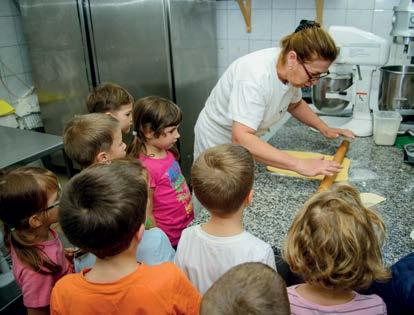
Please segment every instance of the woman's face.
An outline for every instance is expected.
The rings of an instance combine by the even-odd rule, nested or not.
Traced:
[[[319,79],[327,74],[329,66],[331,65],[331,61],[323,60],[315,60],[306,62],[302,62],[297,56],[294,52],[294,58],[288,55],[287,66],[287,79],[291,85],[299,88],[306,87],[310,87],[318,83]]]

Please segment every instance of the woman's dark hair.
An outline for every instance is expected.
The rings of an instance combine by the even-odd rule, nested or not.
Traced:
[[[111,164],[96,164],[91,166],[75,176],[65,185],[60,202],[59,221],[63,231],[72,244],[101,258],[109,257],[119,254],[128,248],[133,237],[145,220],[148,195],[147,174],[137,159],[114,160]]]
[[[31,228],[29,221],[30,217],[35,214],[44,212],[43,215],[47,215],[46,209],[48,205],[48,197],[59,189],[57,178],[53,173],[45,169],[36,167],[23,167],[7,172],[0,173],[0,218],[4,225],[5,243],[8,248],[12,246],[19,260],[24,264],[28,266],[36,272],[43,274],[58,274],[62,270],[61,266],[55,263],[45,254],[40,245],[31,244],[26,240],[22,231],[30,232]]]
[[[141,153],[146,153],[145,141],[146,142],[145,132],[153,131],[156,138],[162,135],[165,128],[179,125],[182,120],[182,112],[180,108],[170,100],[156,96],[150,96],[148,97],[142,98],[136,101],[133,106],[132,118],[133,122],[134,138],[131,144],[128,148],[127,152],[131,157],[136,157]]]

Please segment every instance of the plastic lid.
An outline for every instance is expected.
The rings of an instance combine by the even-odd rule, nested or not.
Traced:
[[[400,113],[396,111],[374,111],[374,118],[381,119],[390,119],[402,121],[402,117]]]

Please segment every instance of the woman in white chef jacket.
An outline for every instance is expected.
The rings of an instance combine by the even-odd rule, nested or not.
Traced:
[[[340,166],[337,162],[320,159],[302,159],[294,157],[272,146],[259,138],[263,134],[287,112],[303,123],[319,130],[321,134],[328,138],[335,138],[341,135],[354,138],[354,134],[348,130],[329,127],[313,112],[302,98],[301,87],[309,87],[317,83],[320,78],[329,74],[328,69],[330,65],[336,58],[339,52],[332,38],[318,24],[313,21],[302,20],[295,32],[282,39],[280,48],[271,48],[257,51],[242,57],[233,62],[218,81],[199,116],[195,128],[195,142],[194,155],[195,159],[203,150],[222,143],[237,143],[248,149],[259,162],[276,167],[295,171],[303,175],[310,176],[319,174],[330,175],[340,170]]]

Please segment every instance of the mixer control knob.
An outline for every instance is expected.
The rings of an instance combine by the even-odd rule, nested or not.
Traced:
[[[409,24],[409,28],[414,28],[414,14],[412,14],[410,15]]]

